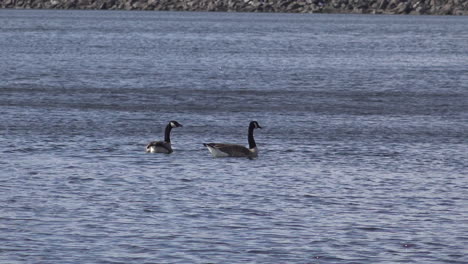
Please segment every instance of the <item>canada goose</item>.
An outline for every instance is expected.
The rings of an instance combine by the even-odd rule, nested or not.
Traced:
[[[258,153],[258,149],[257,149],[253,134],[254,129],[261,128],[257,121],[251,121],[249,125],[248,132],[248,137],[249,149],[241,145],[232,144],[216,143],[204,143],[203,145],[207,147],[211,154],[215,157],[248,157],[250,158],[257,157]]]
[[[146,147],[146,152],[153,153],[164,153],[169,154],[173,152],[171,145],[170,136],[170,135],[172,128],[181,127],[182,127],[182,125],[176,121],[170,121],[167,125],[165,129],[165,137],[164,141],[153,141],[149,143]]]

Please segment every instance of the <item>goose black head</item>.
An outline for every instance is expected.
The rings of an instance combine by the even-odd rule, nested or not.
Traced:
[[[170,121],[169,123],[172,128],[181,127],[183,127],[181,124],[176,121]]]
[[[258,123],[257,121],[251,121],[249,126],[253,128],[260,128],[261,129],[262,128]]]

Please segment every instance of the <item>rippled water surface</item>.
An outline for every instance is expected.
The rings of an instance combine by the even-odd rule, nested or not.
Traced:
[[[466,263],[468,248],[468,43],[468,17],[329,15],[88,11],[0,10],[0,254],[0,263],[419,263]],[[229,142],[247,145],[247,127],[250,120],[256,120],[265,128],[254,131],[260,153],[257,159],[230,158],[214,160],[203,146],[202,142]],[[185,126],[172,131],[174,154],[146,154],[143,149],[149,141],[163,138],[164,127],[169,120],[177,120]]]

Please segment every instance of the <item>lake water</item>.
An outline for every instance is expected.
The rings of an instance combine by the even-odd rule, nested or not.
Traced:
[[[0,263],[314,263],[466,263],[468,257],[468,17],[286,14],[31,10],[0,10],[0,254]],[[254,131],[260,153],[257,159],[232,158],[214,159],[203,146],[203,142],[226,142],[247,145],[247,126],[252,119],[265,128]],[[171,120],[177,120],[185,127],[172,130],[173,154],[148,154],[143,150],[149,141],[163,139],[164,126]]]

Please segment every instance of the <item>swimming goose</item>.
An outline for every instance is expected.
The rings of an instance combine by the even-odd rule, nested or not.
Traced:
[[[162,153],[169,154],[173,152],[171,145],[170,136],[170,135],[172,128],[181,127],[182,127],[182,125],[176,121],[170,121],[167,125],[165,129],[165,137],[164,141],[153,141],[149,143],[146,147],[146,152],[153,153]]]
[[[249,149],[241,145],[232,144],[216,143],[204,143],[203,145],[208,148],[213,157],[248,157],[250,158],[257,157],[258,153],[258,149],[257,149],[253,134],[254,129],[261,128],[257,121],[251,121],[249,125],[248,132],[248,137]]]

